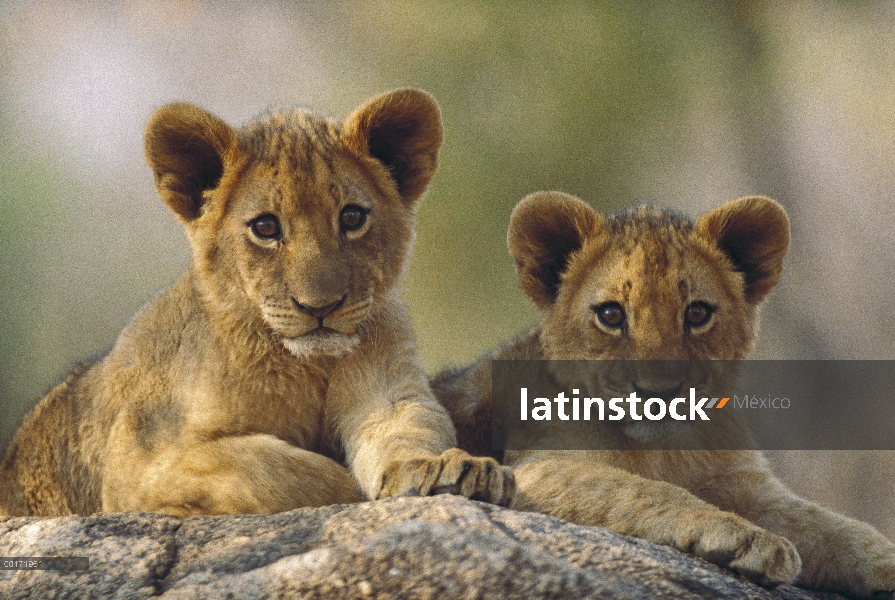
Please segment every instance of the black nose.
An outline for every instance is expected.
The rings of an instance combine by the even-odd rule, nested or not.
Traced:
[[[319,320],[322,319],[340,307],[343,303],[346,296],[342,296],[339,300],[322,306],[313,306],[299,302],[294,298],[291,299],[298,310]]]
[[[662,389],[652,389],[640,386],[632,382],[632,386],[639,396],[645,399],[650,398],[661,398],[667,400],[677,396],[684,387],[684,383],[682,381],[676,385],[669,386]]]

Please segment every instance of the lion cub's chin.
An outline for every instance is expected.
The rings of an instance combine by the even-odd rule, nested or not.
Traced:
[[[299,358],[308,358],[315,355],[324,355],[339,358],[351,353],[359,344],[360,336],[358,332],[348,334],[332,331],[322,332],[316,330],[294,338],[282,338],[283,345],[295,356]]]
[[[664,441],[676,438],[685,434],[689,431],[692,425],[686,422],[682,423],[673,421],[669,422],[636,422],[633,421],[622,424],[622,432],[628,437],[639,442],[643,443]]]

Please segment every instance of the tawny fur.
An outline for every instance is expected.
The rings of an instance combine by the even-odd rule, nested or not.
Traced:
[[[169,104],[153,114],[146,129],[146,154],[162,198],[184,223],[194,255],[190,269],[173,287],[148,304],[122,333],[112,351],[96,363],[76,371],[37,405],[12,441],[0,466],[0,513],[20,515],[88,514],[99,511],[148,511],[184,515],[200,513],[265,513],[393,495],[458,493],[506,505],[513,496],[512,475],[490,458],[475,458],[455,448],[455,433],[447,413],[435,400],[420,366],[408,317],[395,289],[413,238],[414,207],[434,173],[443,133],[438,105],[425,91],[406,89],[377,96],[356,110],[343,124],[302,111],[275,112],[237,131],[202,109],[186,104]]]
[[[521,201],[512,214],[508,239],[520,283],[540,311],[540,325],[472,366],[444,372],[433,380],[433,390],[455,420],[462,449],[481,454],[490,452],[491,360],[556,359],[741,359],[747,357],[756,336],[758,305],[779,279],[789,243],[789,223],[783,208],[765,197],[744,198],[723,205],[692,222],[668,211],[643,206],[609,218],[599,214],[576,198],[559,193],[537,193]],[[578,523],[605,527],[692,553],[767,585],[789,582],[863,595],[895,589],[895,545],[870,526],[837,514],[794,495],[772,473],[760,451],[648,450],[650,444],[624,434],[622,423],[602,423],[607,439],[624,439],[625,450],[579,451],[515,451],[499,457],[514,469],[518,490],[514,508],[543,512]],[[620,303],[626,313],[625,327],[612,329],[599,322],[593,307],[609,301]],[[705,327],[687,327],[684,317],[687,306],[700,300],[717,307]],[[564,373],[554,373],[556,389],[572,389]]]

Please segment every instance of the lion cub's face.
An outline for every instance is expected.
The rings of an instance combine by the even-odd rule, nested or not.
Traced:
[[[160,194],[185,223],[195,255],[194,261],[203,289],[222,312],[243,322],[261,322],[295,356],[322,354],[338,356],[350,351],[357,343],[364,323],[399,277],[412,236],[414,206],[433,174],[443,133],[437,105],[429,95],[416,90],[400,90],[370,100],[341,125],[301,111],[275,113],[236,131],[211,115],[187,104],[168,105],[155,113],[147,128],[147,155],[156,175]]]
[[[699,390],[711,386],[713,377],[727,376],[720,363],[675,363],[646,361],[701,361],[745,358],[755,337],[758,304],[779,279],[789,240],[788,220],[782,208],[770,199],[757,197],[736,200],[698,218],[695,223],[668,211],[645,206],[605,218],[577,199],[560,193],[539,193],[524,199],[513,212],[508,239],[522,286],[541,311],[541,341],[547,358],[558,360],[626,361],[596,365],[556,364],[562,378],[577,381],[609,397],[625,397],[636,391],[638,396],[670,399],[685,395],[690,386]],[[661,424],[629,423],[627,434],[643,439],[654,438]],[[598,369],[598,377],[583,372]]]

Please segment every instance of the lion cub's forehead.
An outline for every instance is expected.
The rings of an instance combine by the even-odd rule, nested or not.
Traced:
[[[257,160],[273,164],[284,164],[298,170],[311,163],[315,155],[325,158],[331,157],[343,150],[339,138],[339,126],[329,119],[313,113],[299,110],[288,110],[269,113],[254,121],[240,131],[240,136],[244,149]]]
[[[597,287],[591,291],[601,299],[631,300],[645,294],[675,305],[696,293],[707,293],[702,244],[696,242],[693,223],[686,217],[672,210],[644,205],[607,216],[604,243],[602,256],[595,257],[601,264],[597,271],[603,274]]]
[[[254,189],[260,202],[271,210],[287,210],[301,207],[306,209],[317,203],[311,200],[323,200],[331,209],[349,202],[367,204],[364,200],[368,195],[364,182],[340,139],[340,125],[326,118],[309,112],[293,110],[270,113],[240,130],[241,150],[248,155],[250,172],[255,174]]]
[[[623,262],[633,270],[642,270],[647,274],[663,274],[682,260],[682,256],[692,244],[693,228],[692,222],[684,216],[672,210],[657,208],[650,205],[643,205],[610,215],[606,219],[606,227],[609,238],[610,255],[617,261]]]
[[[607,216],[606,223],[615,243],[620,243],[623,247],[630,248],[647,245],[671,245],[680,244],[687,238],[692,235],[693,224],[690,219],[674,210],[655,207],[650,205],[643,205],[627,209]]]

